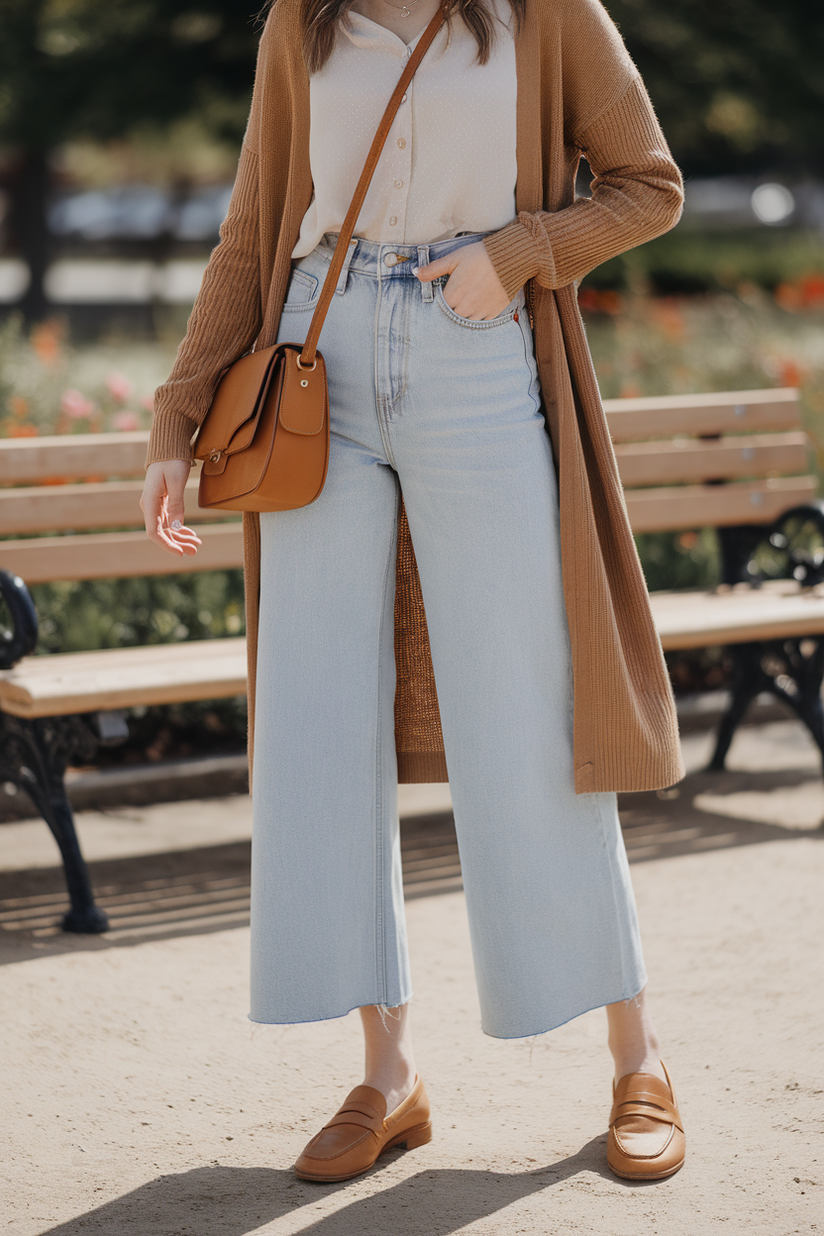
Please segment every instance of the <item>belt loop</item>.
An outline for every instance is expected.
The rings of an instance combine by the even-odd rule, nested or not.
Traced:
[[[431,280],[426,282],[421,282],[422,298],[423,302],[432,302],[434,299],[434,287]],[[429,246],[418,246],[418,266],[421,267],[429,264]]]
[[[349,268],[352,259],[358,242],[356,237],[350,239],[348,248],[340,274],[336,288],[336,294],[342,295],[346,290]]]

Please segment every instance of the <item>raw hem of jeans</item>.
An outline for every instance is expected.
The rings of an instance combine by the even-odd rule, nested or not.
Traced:
[[[339,1019],[347,1016],[352,1012],[362,1007],[381,1007],[387,1009],[399,1008],[411,1001],[413,993],[411,993],[399,1000],[397,1004],[387,1004],[377,1001],[359,1003],[347,1008],[343,1011],[311,1017],[293,1018],[259,1018],[247,1013],[247,1020],[254,1024],[267,1025],[300,1025]]]
[[[513,1034],[495,1034],[482,1027],[482,1031],[486,1036],[503,1040],[510,1040],[535,1037],[550,1032],[595,1009],[605,1007],[610,1004],[635,999],[646,986],[648,979],[644,973],[643,981],[639,987],[629,994],[617,996],[613,999],[604,1000],[588,1006],[573,1014],[548,1026],[520,1032]]]

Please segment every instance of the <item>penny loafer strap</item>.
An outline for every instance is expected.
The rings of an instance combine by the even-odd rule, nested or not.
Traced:
[[[323,1128],[330,1128],[343,1125],[358,1126],[380,1136],[382,1132],[382,1122],[364,1113],[357,1111],[348,1110],[336,1113]]]
[[[609,1125],[614,1125],[624,1117],[641,1116],[662,1123],[675,1125],[683,1132],[680,1115],[677,1109],[671,1101],[660,1096],[647,1095],[642,1092],[634,1092],[618,1103],[614,1105]]]
[[[356,1112],[370,1117],[380,1123],[382,1119],[381,1115],[377,1109],[367,1101],[362,1099],[354,1100],[348,1098],[335,1114],[340,1115],[347,1112]]]

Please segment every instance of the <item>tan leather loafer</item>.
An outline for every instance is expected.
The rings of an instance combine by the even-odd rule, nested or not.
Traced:
[[[343,1181],[369,1170],[383,1153],[393,1147],[404,1144],[409,1151],[431,1141],[430,1106],[422,1080],[418,1076],[411,1094],[387,1117],[383,1094],[370,1086],[360,1085],[352,1091],[336,1114],[307,1145],[296,1162],[294,1170],[303,1179],[326,1182]]]
[[[669,1074],[661,1062],[668,1082],[646,1073],[627,1074],[613,1085],[613,1105],[610,1120],[607,1154],[609,1168],[620,1177],[633,1180],[653,1180],[665,1178],[677,1172],[685,1160],[685,1136]]]

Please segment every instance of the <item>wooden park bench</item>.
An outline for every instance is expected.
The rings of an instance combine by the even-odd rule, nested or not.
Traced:
[[[37,616],[25,583],[153,575],[242,567],[242,532],[238,516],[197,510],[195,476],[188,485],[187,519],[202,525],[203,543],[197,555],[178,559],[159,550],[140,527],[139,501],[148,434],[141,432],[0,440],[0,591],[10,611],[14,629],[0,649],[0,779],[26,791],[52,830],[62,855],[71,902],[63,927],[71,932],[105,931],[107,918],[95,904],[64,784],[65,768],[74,759],[90,760],[99,744],[127,736],[124,708],[226,697],[246,692],[245,641],[242,637],[32,657],[37,639]]]
[[[783,389],[606,401],[605,405],[632,528],[635,533],[716,528],[721,556],[721,582],[715,590],[652,592],[653,615],[665,652],[724,644],[732,663],[732,699],[720,727],[709,769],[722,770],[736,729],[756,695],[768,691],[789,706],[808,728],[824,759],[824,711],[821,699],[824,652],[824,504],[816,498],[817,478],[809,472],[810,442],[801,425],[797,390]]]
[[[225,697],[246,692],[245,640],[237,638],[34,657],[38,620],[25,583],[148,575],[239,567],[242,563],[241,529],[236,517],[197,511],[194,478],[186,519],[200,522],[203,545],[196,556],[177,559],[158,550],[137,526],[146,433],[0,440],[0,589],[11,613],[13,629],[0,647],[0,780],[26,790],[53,832],[63,858],[71,902],[63,927],[80,933],[106,930],[106,917],[95,905],[64,784],[64,771],[72,759],[90,760],[98,744],[124,735],[123,710],[132,706]],[[710,395],[614,400],[605,403],[633,528],[637,532],[716,527],[722,541],[724,581],[718,591],[653,593],[653,610],[665,650],[724,644],[732,649],[736,675],[731,707],[721,726],[712,767],[721,767],[732,735],[751,698],[770,689],[801,715],[824,753],[820,695],[824,659],[824,595],[816,585],[824,576],[823,508],[815,501],[816,479],[808,471],[808,441],[800,425],[797,391],[776,390]],[[786,560],[785,578],[762,580],[753,555],[763,541]]]

